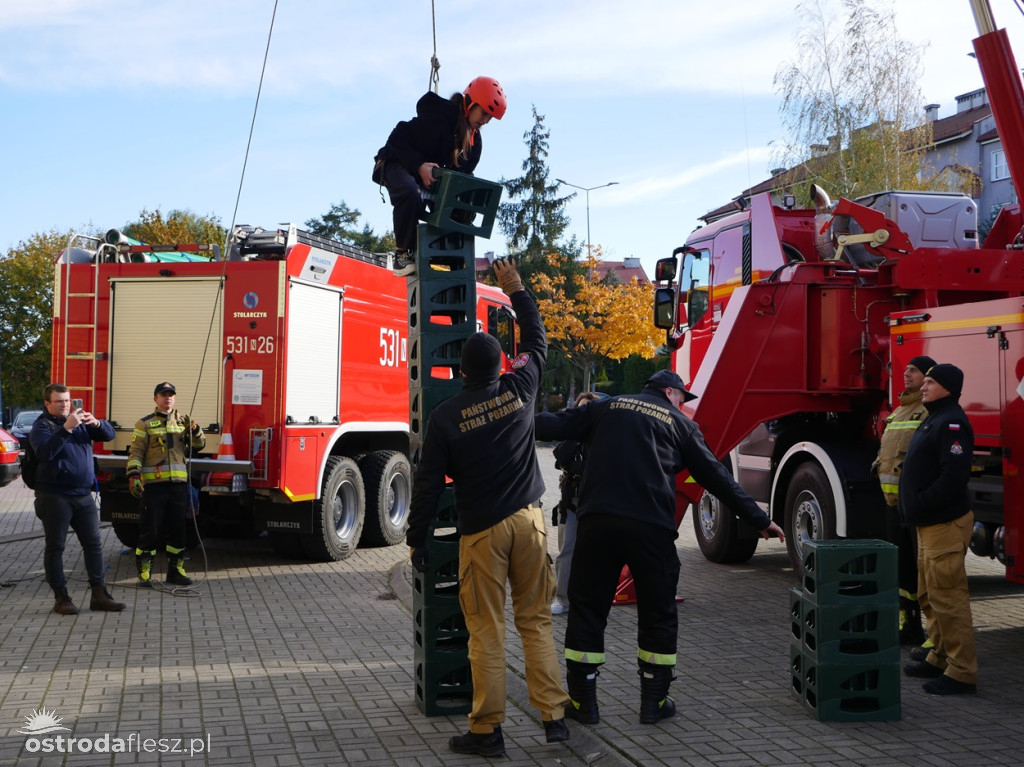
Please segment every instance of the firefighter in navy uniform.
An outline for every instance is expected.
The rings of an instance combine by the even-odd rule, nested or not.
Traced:
[[[918,579],[916,533],[915,529],[903,525],[898,510],[898,490],[899,476],[910,441],[918,427],[928,414],[922,399],[921,385],[928,370],[937,363],[931,358],[921,355],[910,360],[904,372],[904,390],[899,396],[899,404],[886,420],[878,455],[870,470],[878,477],[887,507],[886,522],[886,540],[898,547],[899,615],[899,644],[921,644],[926,640],[921,625],[921,614],[917,594]]]
[[[192,585],[185,571],[183,554],[186,540],[186,525],[190,488],[185,456],[205,448],[205,435],[201,427],[188,416],[175,410],[176,389],[166,380],[154,388],[155,411],[138,421],[134,427],[126,471],[132,496],[144,500],[136,553],[139,586],[152,588],[152,568],[158,542],[165,536],[168,567],[166,583],[174,585]]]
[[[407,540],[414,567],[422,571],[426,565],[426,537],[448,475],[453,479],[459,534],[459,597],[469,634],[468,655],[472,671],[473,697],[468,733],[450,738],[449,747],[455,752],[497,757],[505,752],[501,724],[505,719],[506,691],[505,629],[506,583],[510,584],[516,626],[520,634],[526,661],[526,681],[532,705],[541,711],[547,743],[568,740],[563,709],[569,698],[563,688],[552,631],[551,604],[555,589],[544,516],[539,501],[545,489],[536,456],[533,413],[547,352],[546,335],[535,303],[525,290],[513,263],[503,259],[493,264],[498,285],[510,298],[521,328],[521,343],[510,373],[501,375],[502,352],[497,339],[483,332],[475,333],[464,342],[461,360],[463,390],[432,409],[415,475]]]
[[[928,418],[915,432],[908,449],[899,481],[899,509],[905,523],[916,527],[919,555],[919,598],[932,647],[925,659],[904,665],[907,676],[929,679],[923,685],[925,692],[942,695],[976,693],[978,669],[965,559],[974,527],[969,488],[974,444],[973,428],[959,403],[965,374],[952,364],[936,364],[929,369],[922,384],[923,400],[929,414]]]
[[[675,663],[678,623],[675,597],[680,567],[675,545],[675,476],[684,469],[766,538],[774,534],[784,541],[783,532],[736,483],[707,447],[697,426],[680,411],[681,405],[692,397],[677,374],[663,369],[650,378],[641,394],[620,396],[557,413],[546,413],[536,416],[537,436],[541,440],[574,439],[587,443],[588,452],[579,493],[577,542],[569,583],[570,609],[565,637],[567,684],[571,700],[565,714],[589,725],[600,721],[595,687],[598,670],[605,660],[604,629],[623,565],[628,565],[635,584],[637,601],[639,675],[641,679],[640,723],[649,724],[674,715],[676,706],[668,694]]]

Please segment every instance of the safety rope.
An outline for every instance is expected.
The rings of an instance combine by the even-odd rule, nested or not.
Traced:
[[[430,61],[431,67],[428,86],[430,90],[435,93],[439,93],[439,75],[440,63],[437,57],[436,28],[435,0],[431,0],[432,23],[433,45],[433,54]]]

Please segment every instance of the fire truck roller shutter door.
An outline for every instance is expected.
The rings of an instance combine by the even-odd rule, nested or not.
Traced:
[[[130,426],[153,409],[153,380],[172,380],[180,393],[178,405],[205,429],[210,423],[219,423],[223,386],[221,360],[223,301],[219,300],[220,280],[207,278],[139,279],[114,279],[111,290],[110,420],[129,427],[128,431],[118,431],[114,449],[126,449],[131,436]],[[154,320],[158,317],[173,317],[172,324],[160,332],[158,341],[154,343]],[[208,449],[217,450],[216,442],[208,442]],[[195,406],[190,402],[195,391]]]
[[[407,457],[400,452],[383,450],[370,453],[357,461],[363,477],[366,494],[366,508],[361,545],[374,546],[388,546],[401,543],[405,535],[411,503],[411,468]]]
[[[315,532],[302,537],[303,550],[307,557],[316,561],[342,561],[355,552],[363,529],[366,498],[364,483],[358,465],[353,459],[343,456],[331,456],[326,461],[324,486],[320,498],[313,502],[313,520]]]

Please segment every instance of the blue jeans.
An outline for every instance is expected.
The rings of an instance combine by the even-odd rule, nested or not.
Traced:
[[[105,581],[102,545],[99,529],[99,512],[91,494],[76,496],[37,492],[34,503],[35,513],[42,523],[45,535],[44,568],[47,582],[56,592],[65,589],[66,585],[63,563],[63,554],[69,528],[74,530],[82,547],[89,583],[93,586],[103,586]]]

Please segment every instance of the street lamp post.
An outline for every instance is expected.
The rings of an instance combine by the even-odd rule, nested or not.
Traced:
[[[555,181],[570,187],[578,189],[585,192],[586,198],[587,237],[587,244],[588,256],[590,255],[591,249],[590,225],[589,212],[589,193],[590,191],[618,184],[616,181],[606,183],[601,185],[590,187],[589,188],[575,185],[556,177]]]

